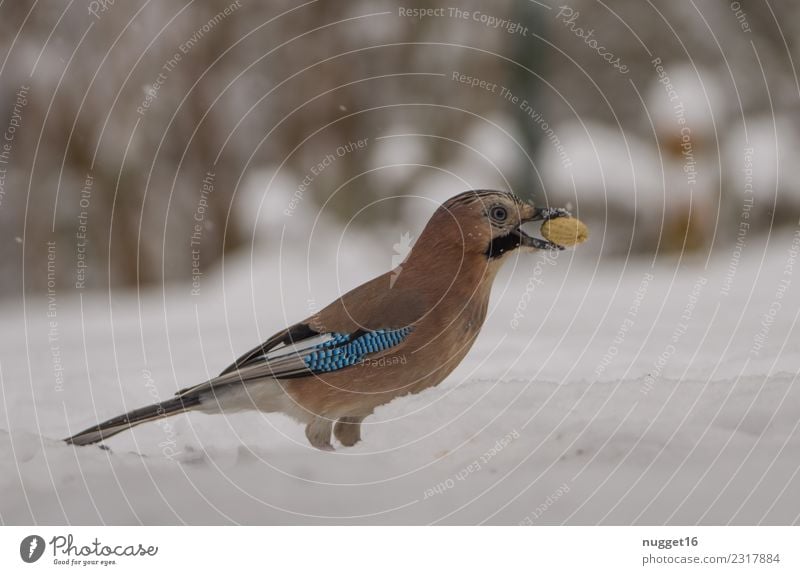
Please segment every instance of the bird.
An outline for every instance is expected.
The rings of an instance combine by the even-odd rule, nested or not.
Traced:
[[[391,270],[356,287],[311,316],[280,331],[246,353],[212,379],[177,392],[173,398],[125,413],[65,439],[67,443],[79,446],[101,442],[136,425],[192,410],[211,414],[256,410],[268,413],[281,412],[304,424],[307,441],[317,449],[331,451],[333,437],[346,448],[361,441],[361,423],[378,407],[404,395],[415,394],[441,383],[460,363],[474,343],[486,319],[492,283],[503,264],[516,253],[565,249],[559,244],[529,235],[519,227],[528,222],[570,216],[565,209],[536,207],[508,191],[470,190],[451,197],[436,209],[404,260]]]

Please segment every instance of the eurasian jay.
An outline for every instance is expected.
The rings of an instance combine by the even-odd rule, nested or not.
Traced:
[[[445,202],[434,213],[406,259],[398,267],[355,288],[314,315],[287,328],[239,358],[216,378],[178,392],[172,399],[123,414],[66,439],[75,446],[96,443],[139,424],[186,411],[213,413],[253,410],[284,413],[305,424],[305,434],[313,447],[331,451],[331,434],[344,446],[352,446],[360,440],[360,424],[376,407],[403,395],[419,392],[440,383],[465,357],[478,335],[486,317],[492,283],[502,264],[517,251],[564,249],[555,243],[529,236],[519,228],[523,223],[570,215],[565,210],[536,208],[508,192],[482,190],[463,192]]]

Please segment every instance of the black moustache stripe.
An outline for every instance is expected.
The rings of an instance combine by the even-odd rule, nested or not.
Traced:
[[[521,236],[515,232],[508,233],[509,234],[493,238],[488,247],[485,253],[488,259],[495,259],[503,256],[503,255],[520,247],[521,243]]]

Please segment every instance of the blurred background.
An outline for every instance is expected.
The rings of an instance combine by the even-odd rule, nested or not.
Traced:
[[[0,154],[0,293],[44,292],[54,276],[63,290],[186,282],[213,268],[222,256],[261,243],[269,250],[317,218],[363,231],[394,254],[413,238],[438,201],[467,188],[506,188],[537,202],[569,207],[591,224],[595,240],[582,251],[588,257],[704,255],[724,247],[727,257],[740,234],[752,237],[797,219],[800,211],[798,78],[792,63],[800,58],[800,5],[794,2],[645,2],[573,0],[565,6],[550,0],[432,3],[382,1],[154,2],[101,0],[64,2],[20,0],[0,6]]]
[[[800,257],[800,81],[800,3],[787,1],[457,0],[444,4],[414,0],[179,0],[0,0],[0,523],[454,523],[783,524],[800,522],[800,385],[800,285],[793,270]],[[387,404],[365,421],[364,443],[332,454],[309,449],[302,426],[280,414],[244,413],[210,417],[196,413],[137,428],[110,441],[113,452],[68,447],[58,439],[211,378],[253,346],[361,283],[400,264],[440,201],[475,187],[509,190],[538,204],[569,208],[590,226],[590,240],[576,249],[515,258],[497,278],[483,332],[457,370],[437,388]],[[453,480],[508,437],[520,437],[468,481]],[[538,510],[565,486],[570,490],[543,516]],[[431,498],[427,492],[449,481],[458,486]]]

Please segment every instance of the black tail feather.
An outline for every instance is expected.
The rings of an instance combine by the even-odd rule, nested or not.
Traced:
[[[189,410],[200,404],[199,397],[194,397],[179,397],[137,409],[111,419],[83,431],[64,440],[69,444],[80,445],[86,445],[99,442],[139,424],[175,414],[180,412]]]

